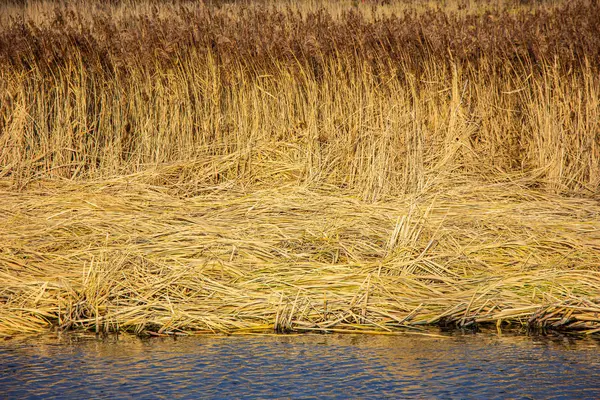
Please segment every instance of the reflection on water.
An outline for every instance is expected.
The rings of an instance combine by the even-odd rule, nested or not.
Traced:
[[[594,339],[577,340],[567,337],[498,336],[481,334],[454,334],[443,337],[322,335],[171,338],[143,340],[127,336],[102,339],[68,336],[21,340],[13,339],[0,343],[0,398],[38,397],[43,398],[253,398],[310,397],[363,398],[367,397],[386,398],[412,397],[427,398],[600,398],[600,342]]]

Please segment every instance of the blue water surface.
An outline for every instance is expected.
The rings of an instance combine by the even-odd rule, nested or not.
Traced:
[[[90,335],[47,335],[35,338],[14,338],[0,343],[0,398],[14,399],[31,398],[83,399],[88,398],[141,398],[145,399],[208,398],[437,398],[600,399],[600,341],[592,338],[578,339],[567,336],[533,336],[484,334],[438,333],[432,336],[405,334],[397,336],[335,335],[301,335],[213,336],[141,339],[123,335],[101,338]]]

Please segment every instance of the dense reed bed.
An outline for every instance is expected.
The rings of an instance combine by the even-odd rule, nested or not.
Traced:
[[[0,234],[4,247],[1,253],[1,333],[44,330],[50,322],[62,328],[163,333],[201,331],[209,332],[288,331],[395,331],[432,323],[464,327],[485,323],[597,331],[600,326],[600,205],[592,200],[572,199],[534,193],[516,183],[472,186],[460,181],[416,198],[401,198],[379,202],[364,202],[349,194],[325,188],[315,190],[294,186],[244,192],[230,187],[216,188],[191,198],[176,198],[162,187],[146,184],[156,178],[152,174],[73,184],[56,183],[19,193],[4,188],[1,192]]]
[[[52,325],[67,329],[149,332],[345,331],[390,332],[432,323],[466,327],[490,322],[598,332],[600,304],[600,6],[597,1],[517,2],[450,2],[442,7],[429,2],[174,2],[142,0],[105,3],[90,0],[72,3],[41,1],[3,5],[0,29],[0,334],[43,330]]]

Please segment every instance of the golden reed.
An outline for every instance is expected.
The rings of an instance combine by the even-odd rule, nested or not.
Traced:
[[[192,332],[375,330],[389,333],[426,324],[451,324],[464,327],[485,323],[526,325],[597,332],[600,325],[600,220],[599,215],[600,155],[600,6],[597,1],[517,2],[451,1],[440,7],[436,2],[291,2],[83,1],[37,1],[3,4],[0,29],[0,333],[37,332],[51,326],[101,331]]]

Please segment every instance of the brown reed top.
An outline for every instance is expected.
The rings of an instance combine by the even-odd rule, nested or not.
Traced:
[[[593,65],[600,65],[600,6],[597,1],[541,3],[531,6],[505,1],[495,8],[484,2],[475,3],[467,9],[466,2],[450,3],[457,7],[441,7],[430,4],[399,2],[391,5],[366,7],[353,7],[340,2],[311,8],[306,4],[278,6],[264,2],[236,2],[226,5],[215,2],[206,3],[137,1],[125,4],[118,2],[34,3],[29,6],[12,6],[0,28],[0,63],[16,68],[47,67],[62,65],[79,56],[91,68],[98,68],[112,74],[115,69],[143,65],[149,68],[168,65],[174,66],[191,52],[210,53],[224,62],[236,61],[258,71],[271,70],[280,62],[308,64],[316,71],[323,67],[323,60],[332,57],[353,57],[376,64],[403,64],[418,73],[424,60],[433,59],[443,63],[456,62],[487,66],[493,70],[503,70],[508,65],[539,65],[541,61],[557,61],[567,69],[576,69],[586,60]]]

